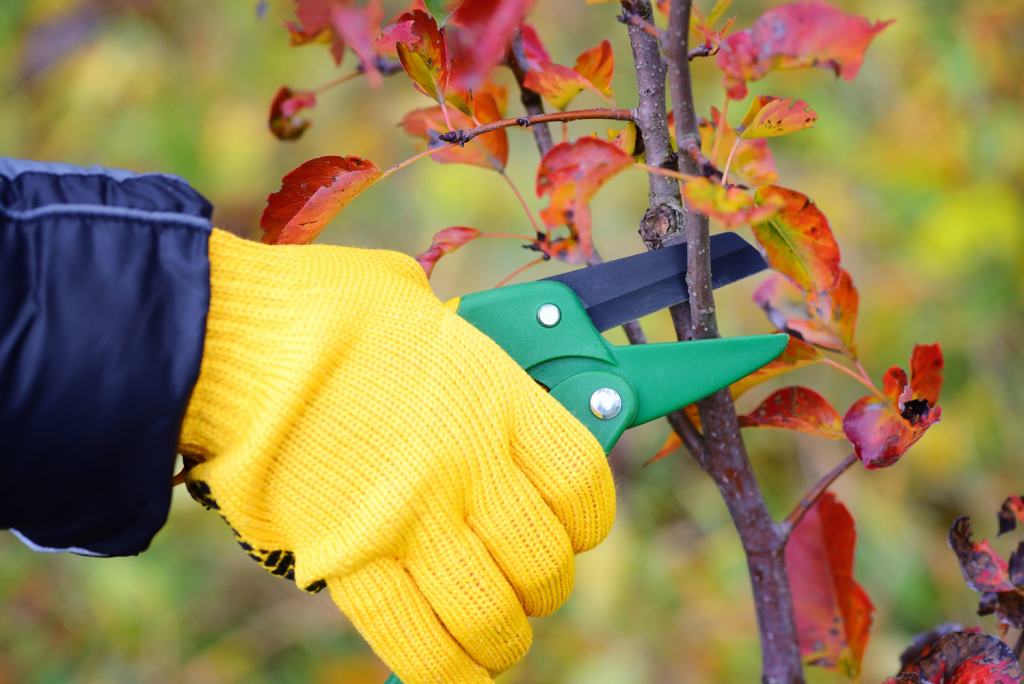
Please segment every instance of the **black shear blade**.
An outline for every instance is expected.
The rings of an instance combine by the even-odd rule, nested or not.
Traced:
[[[580,299],[597,330],[604,331],[689,299],[685,278],[687,267],[687,247],[685,243],[661,249],[550,277],[545,279],[560,282],[570,287]],[[759,252],[736,233],[722,233],[711,237],[712,287],[717,288],[764,270],[767,265]]]

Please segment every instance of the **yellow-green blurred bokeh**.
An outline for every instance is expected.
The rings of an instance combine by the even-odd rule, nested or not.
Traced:
[[[965,587],[944,536],[956,515],[972,514],[977,535],[995,536],[995,511],[1007,494],[1024,492],[1024,307],[1024,2],[1016,0],[834,0],[837,7],[875,19],[898,19],[872,45],[858,80],[848,84],[821,70],[775,74],[751,86],[751,92],[804,98],[820,115],[815,129],[772,140],[782,184],[810,195],[829,218],[861,297],[857,342],[864,366],[877,379],[889,365],[905,365],[914,343],[941,342],[947,363],[942,420],[893,468],[870,472],[856,466],[835,487],[858,521],[857,574],[878,608],[862,681],[871,684],[892,673],[911,635],[948,619],[995,629],[993,619],[974,616],[978,596]],[[400,73],[372,92],[360,78],[322,95],[309,132],[297,143],[279,143],[266,128],[268,105],[278,87],[313,88],[355,67],[351,53],[337,70],[322,45],[290,50],[281,22],[292,14],[291,0],[271,0],[262,19],[255,0],[5,0],[0,3],[0,155],[179,173],[213,201],[220,226],[255,238],[264,202],[285,173],[309,158],[326,154],[359,155],[387,169],[417,149],[396,125],[409,109],[431,105]],[[9,534],[0,533],[0,682],[115,682],[380,684],[387,672],[325,595],[307,596],[259,568],[237,549],[227,525],[177,490],[168,525],[139,558],[102,560],[32,553]],[[669,433],[660,420],[628,433],[611,456],[620,490],[619,518],[608,541],[578,559],[575,593],[563,610],[535,623],[535,643],[525,662],[501,677],[506,684],[596,684],[752,682],[759,680],[760,651],[743,553],[716,489],[684,452],[642,469]],[[502,232],[529,232],[526,218],[505,182],[492,171],[420,161],[362,194],[322,233],[321,242],[421,252],[438,229],[461,225]],[[608,37],[619,60],[613,85],[618,106],[635,106],[636,92],[625,28],[615,20],[616,4],[587,5],[581,0],[538,0],[531,19],[557,62],[572,64],[578,53]],[[806,488],[847,453],[850,446],[786,432],[747,430],[749,452],[774,514],[785,515]],[[432,280],[441,299],[488,287],[535,256],[508,239],[474,242],[439,262]],[[636,226],[646,204],[646,176],[630,171],[604,188],[594,202],[595,240],[605,259],[641,252]],[[843,412],[864,388],[827,368],[811,367],[748,394],[739,407],[749,411],[774,388],[797,383],[812,386]],[[718,312],[725,335],[760,333],[771,327],[749,297],[762,275],[720,291]],[[530,132],[512,129],[509,174],[536,210],[533,182],[538,155]],[[698,112],[723,104],[717,69],[707,59],[693,62]],[[743,29],[773,2],[737,0],[731,11]],[[652,340],[671,339],[665,313],[643,321]],[[548,262],[521,276],[531,280],[567,267]],[[808,669],[811,682],[839,682],[839,676]],[[607,127],[572,123],[571,137]],[[577,106],[601,106],[597,97],[584,92]],[[993,542],[1007,555],[1017,539]],[[513,92],[509,114],[522,111]]]

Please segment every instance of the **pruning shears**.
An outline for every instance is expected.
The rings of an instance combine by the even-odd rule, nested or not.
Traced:
[[[459,315],[497,342],[512,358],[592,432],[608,453],[625,430],[667,415],[737,381],[776,358],[786,348],[786,336],[768,335],[615,347],[599,333],[690,298],[685,280],[687,258],[685,243],[532,282],[475,293],[449,302]],[[725,233],[711,237],[713,287],[719,287],[758,272],[768,267],[759,252],[735,233]]]
[[[447,305],[500,345],[513,359],[592,432],[607,454],[626,429],[663,417],[741,379],[778,357],[787,346],[787,336],[778,334],[616,347],[599,333],[688,299],[686,244],[681,244],[532,282],[479,292],[449,301]],[[760,253],[734,232],[711,236],[712,287],[717,288],[768,268]],[[384,684],[402,684],[393,673]]]

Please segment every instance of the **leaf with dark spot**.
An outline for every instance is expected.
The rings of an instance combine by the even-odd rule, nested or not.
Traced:
[[[267,244],[309,244],[344,207],[350,201],[381,177],[382,171],[371,161],[355,157],[324,156],[306,162],[283,177],[281,190],[268,196],[268,203],[261,217],[260,227],[264,232],[262,241]]]
[[[1024,522],[1024,499],[1020,496],[1012,495],[1005,500],[998,514],[999,526],[999,535],[1015,529],[1018,521]]]
[[[976,543],[971,540],[972,532],[969,516],[960,516],[951,526],[948,536],[948,544],[957,556],[965,582],[973,590],[979,592],[993,591],[998,592],[1015,591],[1016,588],[1008,576],[1008,563],[993,551],[986,540]]]
[[[929,631],[916,634],[912,639],[910,645],[900,656],[900,670],[904,671],[924,656],[930,653],[936,643],[943,638],[952,633],[965,631],[973,633],[977,633],[981,631],[979,627],[965,629],[960,623],[943,623]]]
[[[1010,648],[999,639],[985,634],[957,632],[941,638],[928,653],[907,669],[907,673],[914,673],[932,684],[1019,684],[1022,679],[1020,668]]]
[[[981,595],[979,602],[978,615],[983,616],[995,614],[1000,623],[1017,628],[1024,628],[1024,595],[1016,592],[986,592]]]
[[[418,90],[440,104],[444,102],[448,86],[450,71],[450,63],[446,36],[443,29],[439,29],[433,17],[419,9],[401,15],[395,22],[412,21],[411,33],[417,37],[416,42],[396,42],[396,49],[400,62]]]

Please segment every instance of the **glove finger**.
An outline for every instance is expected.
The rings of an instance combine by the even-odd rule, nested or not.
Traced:
[[[556,400],[534,383],[530,382],[518,404],[512,446],[513,458],[565,528],[576,554],[591,549],[606,537],[611,528],[615,513],[615,491],[614,482],[603,450],[593,435]]]
[[[564,603],[572,589],[574,577],[574,557],[572,545],[564,527],[522,472],[510,464],[492,477],[479,478],[468,506],[467,523],[484,544],[514,590],[527,616],[539,617],[552,613]]]
[[[405,684],[492,684],[486,671],[468,655],[446,630],[412,579],[398,561],[391,559],[379,559],[351,574],[326,580],[332,599],[349,618],[378,655]]]
[[[509,668],[524,656],[532,640],[532,630],[518,597],[482,542],[464,522],[439,518],[424,522],[430,525],[410,548],[407,566],[409,574],[451,635],[474,660],[493,675]]]

